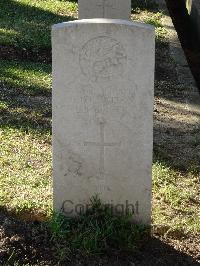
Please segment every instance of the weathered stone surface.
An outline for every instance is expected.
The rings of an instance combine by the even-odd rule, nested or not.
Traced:
[[[130,19],[131,11],[131,0],[79,0],[79,19],[98,18],[103,18],[122,19]]]
[[[150,223],[151,204],[151,180],[153,129],[154,45],[154,27],[144,24],[122,20],[94,19],[70,22],[54,25],[52,32],[53,60],[53,144],[54,198],[54,205],[57,210],[62,209],[67,215],[76,215],[82,204],[85,208],[92,196],[98,194],[103,202],[112,204],[116,212],[127,208],[134,213],[133,220],[145,223]]]

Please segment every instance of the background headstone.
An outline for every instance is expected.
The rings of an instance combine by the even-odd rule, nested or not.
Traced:
[[[131,0],[79,0],[79,19],[98,18],[103,18],[122,19],[130,19],[131,11]]]
[[[70,22],[54,25],[52,32],[53,60],[53,137],[54,205],[57,210],[62,210],[68,215],[76,215],[80,208],[85,208],[92,196],[98,194],[103,203],[111,203],[116,212],[124,209],[134,212],[133,220],[149,224],[151,215],[151,180],[152,158],[153,126],[153,97],[154,75],[154,28],[150,25],[122,20],[93,19]]]

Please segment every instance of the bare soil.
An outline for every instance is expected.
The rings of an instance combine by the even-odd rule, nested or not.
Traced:
[[[199,265],[191,256],[177,250],[172,246],[178,243],[171,243],[166,240],[160,239],[156,235],[144,242],[138,250],[131,254],[116,252],[110,250],[107,255],[97,256],[84,257],[79,253],[74,254],[62,263],[58,264],[58,260],[54,255],[54,247],[53,247],[50,239],[48,230],[44,229],[41,223],[37,222],[26,222],[18,220],[4,212],[0,211],[0,265],[14,265],[17,261],[19,265],[25,265],[27,262],[30,265],[63,265],[76,266],[74,265],[106,266],[104,265],[129,266],[139,265],[143,266],[165,265],[167,266],[172,265]]]

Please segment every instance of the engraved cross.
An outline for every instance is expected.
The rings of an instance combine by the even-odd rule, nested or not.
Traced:
[[[106,7],[114,9],[116,8],[114,8],[112,3],[109,3],[110,0],[101,0],[101,4],[100,2],[97,6],[102,7],[102,17],[105,18],[105,15]]]
[[[107,147],[120,146],[121,143],[107,142],[105,142],[105,124],[106,123],[102,122],[100,124],[100,142],[85,142],[84,145],[86,146],[90,145],[91,146],[99,147],[100,149],[100,154],[99,171],[101,176],[104,177],[105,173],[105,148]]]

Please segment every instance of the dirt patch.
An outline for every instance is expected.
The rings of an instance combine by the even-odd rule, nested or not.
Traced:
[[[130,253],[116,252],[112,250],[108,251],[108,254],[100,256],[93,256],[87,257],[83,256],[78,252],[60,262],[58,262],[61,257],[56,258],[55,254],[55,250],[50,237],[50,233],[47,228],[43,223],[33,222],[23,222],[12,217],[0,210],[0,265],[14,265],[17,261],[19,266],[28,263],[31,265],[67,265],[71,266],[80,265],[88,265],[101,266],[110,265],[122,266],[147,265],[151,266],[156,265],[199,265],[192,257],[176,250],[172,245],[165,240],[155,236],[149,239],[144,243],[142,243],[139,249],[132,254]]]

